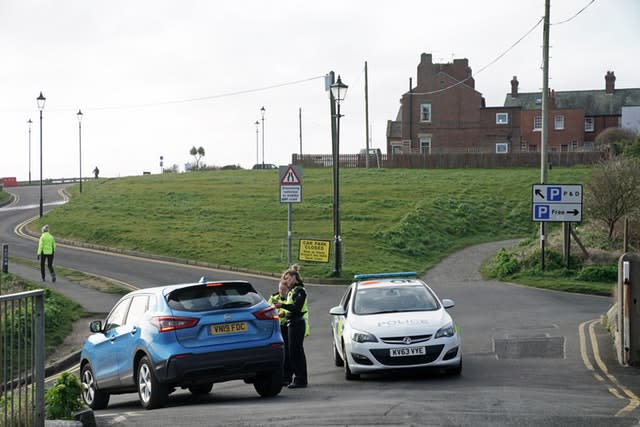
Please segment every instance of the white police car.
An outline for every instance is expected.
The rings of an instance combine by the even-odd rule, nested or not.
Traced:
[[[446,309],[453,307],[455,303],[449,299],[440,300],[429,286],[417,278],[414,272],[354,275],[355,282],[350,285],[338,305],[329,311],[332,317],[333,350],[335,365],[343,367],[346,380],[358,379],[361,373],[395,369],[433,367],[444,369],[447,373],[459,375],[462,369],[461,344],[458,328]]]

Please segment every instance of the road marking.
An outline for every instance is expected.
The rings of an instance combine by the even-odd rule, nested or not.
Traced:
[[[584,322],[579,325],[580,350],[583,362],[586,368],[592,372],[597,381],[605,382],[607,381],[614,387],[608,386],[608,390],[612,395],[621,400],[629,400],[628,404],[614,415],[618,417],[631,412],[640,406],[640,399],[637,395],[620,383],[618,379],[608,371],[608,369],[601,357],[595,331],[595,325],[599,322],[599,318],[593,320]],[[588,325],[589,339],[597,367],[604,376],[602,376],[596,371],[594,366],[589,359],[588,354],[585,329]]]

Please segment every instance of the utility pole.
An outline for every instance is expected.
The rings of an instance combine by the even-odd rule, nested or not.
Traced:
[[[299,149],[300,159],[302,160],[303,151],[302,146],[302,115],[301,111],[302,111],[301,107],[299,107],[299,145],[300,145]]]
[[[368,106],[369,108],[368,97],[368,70],[367,61],[365,61],[365,66],[364,70],[365,74],[365,115],[366,137],[366,161],[365,165],[367,169],[370,167],[369,144],[370,137],[369,132],[369,111]]]
[[[543,78],[542,99],[541,116],[542,121],[541,142],[541,184],[546,184],[548,177],[548,167],[547,163],[548,151],[548,102],[549,54],[550,0],[545,0],[545,11],[543,31]],[[545,267],[545,222],[540,222],[540,237],[541,259],[541,270],[544,271]]]

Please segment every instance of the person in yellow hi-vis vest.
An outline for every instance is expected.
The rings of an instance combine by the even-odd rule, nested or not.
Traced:
[[[287,311],[285,315],[288,332],[288,349],[293,376],[288,388],[302,388],[307,387],[308,381],[306,359],[303,345],[305,336],[307,332],[307,322],[305,315],[308,311],[307,294],[302,280],[298,271],[298,265],[293,265],[282,275],[289,290],[286,302],[274,304],[276,308],[283,308]]]
[[[286,315],[287,311],[283,308],[277,308],[277,310],[279,317],[281,333],[284,341],[285,354],[283,370],[283,384],[287,385],[291,382],[292,374],[292,370],[289,356],[288,345],[288,331]],[[268,299],[268,303],[274,306],[278,304],[286,303],[289,290],[285,280],[281,278],[278,288],[278,292],[272,294]]]
[[[49,226],[45,224],[42,228],[42,233],[39,242],[37,252],[37,257],[40,262],[42,281],[45,281],[45,260],[49,271],[50,272],[52,281],[56,283],[56,275],[53,266],[54,255],[56,248],[55,239],[49,232]]]

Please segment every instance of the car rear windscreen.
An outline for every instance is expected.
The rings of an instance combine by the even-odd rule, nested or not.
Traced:
[[[177,289],[167,295],[167,302],[171,309],[175,310],[190,311],[195,312],[234,308],[250,307],[264,300],[249,283],[243,282],[234,282],[232,283],[218,283],[200,284],[188,287]]]

